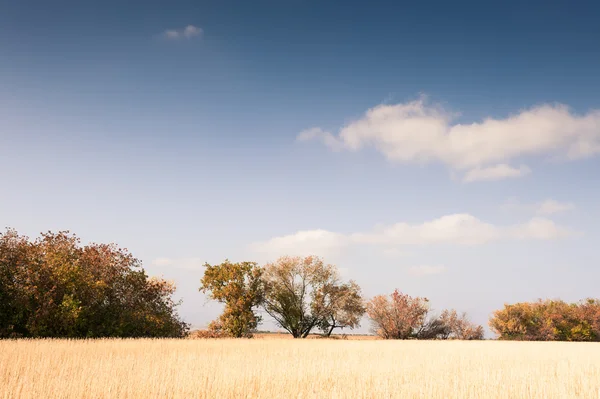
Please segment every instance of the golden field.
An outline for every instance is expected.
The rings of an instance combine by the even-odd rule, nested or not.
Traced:
[[[0,398],[300,398],[600,398],[600,344],[586,343],[469,341],[423,341],[254,339],[250,340],[200,340],[140,339],[136,340],[10,340],[0,341]]]

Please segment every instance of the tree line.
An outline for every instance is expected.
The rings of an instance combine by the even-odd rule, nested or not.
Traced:
[[[527,302],[505,305],[503,309],[494,312],[490,320],[490,328],[499,335],[499,339],[510,340],[551,341],[600,341],[600,300],[590,298],[576,303],[569,303],[559,300],[539,300],[535,302]]]
[[[318,256],[292,257],[285,256],[262,267],[254,262],[234,263],[227,261],[217,265],[206,264],[200,290],[225,305],[223,313],[208,326],[212,336],[250,337],[262,319],[257,310],[262,309],[282,328],[289,332],[295,338],[306,338],[311,332],[319,331],[328,338],[335,329],[356,329],[365,313],[373,325],[373,332],[385,339],[483,339],[484,333],[483,327],[471,323],[465,313],[459,314],[454,310],[445,310],[439,315],[432,314],[428,298],[414,297],[395,291],[390,296],[380,295],[367,301],[362,297],[361,290],[357,283],[351,280],[347,282],[342,281],[336,266],[324,263]]]
[[[33,241],[9,228],[0,234],[0,338],[21,337],[57,337],[80,338],[119,337],[185,337],[190,328],[177,313],[178,302],[173,299],[175,285],[171,282],[147,275],[140,261],[125,249],[112,244],[91,244],[82,246],[78,237],[65,231],[56,233],[48,232]],[[317,256],[293,257],[286,256],[264,266],[251,262],[232,263],[227,260],[217,265],[206,264],[199,289],[211,298],[224,304],[223,313],[209,325],[209,336],[250,337],[262,321],[261,310],[295,338],[305,338],[315,331],[330,337],[336,329],[356,329],[365,314],[370,321],[373,333],[385,339],[483,339],[484,327],[472,323],[466,314],[452,309],[434,313],[427,298],[409,296],[396,290],[389,295],[378,295],[366,301],[356,281],[343,281],[335,265],[326,264]],[[600,341],[600,299],[587,299],[577,303],[554,300],[508,304],[492,314],[489,323],[491,330],[504,340]]]
[[[428,298],[412,297],[396,290],[389,295],[379,295],[367,300],[362,297],[360,287],[353,281],[343,282],[335,266],[326,264],[318,257],[289,257],[285,256],[262,267],[253,262],[233,263],[226,261],[218,265],[206,264],[200,290],[225,305],[223,314],[209,325],[210,336],[250,337],[262,319],[257,312],[260,308],[275,320],[277,325],[289,332],[295,338],[305,338],[312,332],[318,331],[329,337],[335,329],[353,329],[359,326],[361,318],[366,314],[372,325],[372,332],[385,339],[448,339],[477,340],[485,338],[483,326],[472,323],[466,313],[458,313],[455,309],[444,310],[439,314],[432,313]],[[579,341],[600,341],[600,299],[587,299],[577,303],[570,304],[559,300],[541,300],[531,303],[505,304],[504,308],[493,313],[489,321],[490,329],[502,340]]]

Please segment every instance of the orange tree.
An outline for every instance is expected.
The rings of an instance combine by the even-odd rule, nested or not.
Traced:
[[[490,328],[499,335],[499,339],[506,340],[566,341],[600,341],[600,301],[596,299],[588,299],[577,303],[569,303],[559,300],[539,300],[535,302],[525,302],[513,304],[505,304],[504,308],[494,312],[489,322]]]
[[[366,308],[368,317],[372,320],[373,332],[385,339],[455,339],[468,340],[483,339],[484,335],[483,327],[470,322],[465,312],[459,316],[455,310],[444,310],[439,317],[430,315],[429,299],[421,297],[412,297],[395,290],[390,296],[380,295],[376,296],[369,301]]]

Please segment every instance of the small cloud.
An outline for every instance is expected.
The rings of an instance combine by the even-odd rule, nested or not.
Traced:
[[[199,36],[204,32],[201,28],[196,27],[192,25],[188,25],[183,31],[183,36],[187,37],[185,38],[190,38],[194,37]]]
[[[511,178],[517,178],[525,176],[531,173],[530,168],[522,164],[518,169],[507,164],[499,164],[491,167],[478,167],[470,170],[464,175],[463,182],[467,183],[479,181],[490,181]]]
[[[414,276],[427,276],[439,274],[446,272],[446,267],[441,265],[437,265],[433,266],[429,265],[421,265],[419,266],[413,266],[408,269],[408,273]]]
[[[556,225],[553,221],[543,218],[533,218],[528,222],[510,229],[509,237],[510,236],[517,239],[526,239],[549,240],[568,237],[574,235],[575,232],[567,228]]]
[[[330,254],[334,252],[345,244],[346,238],[343,234],[336,233],[321,229],[300,231],[293,234],[283,236],[275,237],[265,242],[252,243],[251,248],[255,251],[266,255],[275,257],[284,255],[301,256],[313,255],[317,254],[322,255]]]
[[[166,30],[164,33],[165,37],[166,37],[169,39],[176,39],[180,37],[180,33],[178,31],[174,30]]]
[[[172,40],[176,40],[185,38],[187,39],[191,39],[195,37],[201,37],[203,33],[203,29],[193,25],[189,25],[184,28],[180,29],[170,29],[164,31],[164,36],[168,39]]]
[[[528,204],[519,202],[518,198],[511,197],[501,205],[501,209],[505,211],[521,211],[535,213],[539,215],[550,215],[562,212],[570,211],[575,209],[575,205],[572,203],[566,203],[551,199],[547,199],[541,202]]]
[[[341,141],[337,139],[334,135],[317,127],[309,129],[303,131],[298,134],[296,140],[300,142],[303,142],[312,140],[316,140],[320,141],[333,151],[339,151],[344,147]]]
[[[573,210],[575,208],[574,204],[570,203],[563,203],[550,199],[549,199],[537,205],[537,213],[547,215],[553,214],[561,212]]]

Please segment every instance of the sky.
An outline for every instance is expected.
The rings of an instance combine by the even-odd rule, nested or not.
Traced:
[[[221,310],[198,291],[204,263],[219,263],[223,260],[269,262],[282,255],[318,255],[339,268],[344,278],[359,282],[366,298],[398,290],[430,299],[434,313],[449,307],[468,312],[474,322],[486,325],[490,314],[507,303],[555,297],[570,301],[599,296],[600,186],[600,4],[592,1],[415,2],[278,0],[238,1],[0,1],[0,224],[35,238],[42,231],[70,230],[86,242],[115,242],[141,259],[148,273],[176,281],[181,316],[195,327],[205,327]],[[367,332],[370,324],[365,320],[358,332]],[[262,328],[276,328],[268,318]]]

